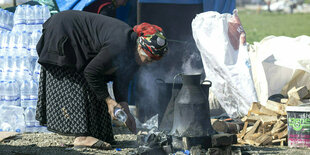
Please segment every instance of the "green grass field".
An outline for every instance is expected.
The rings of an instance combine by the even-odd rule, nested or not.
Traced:
[[[259,14],[254,11],[249,11],[243,10],[239,12],[239,16],[241,20],[243,26],[246,32],[247,42],[251,44],[254,42],[259,42],[264,38],[271,35],[280,36],[296,37],[302,35],[306,35],[310,36],[310,13],[304,14],[300,13],[292,14],[278,13],[274,12],[270,13],[264,11]]]

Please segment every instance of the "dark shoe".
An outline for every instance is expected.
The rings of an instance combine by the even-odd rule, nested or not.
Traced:
[[[111,150],[112,148],[110,144],[106,142],[99,140],[91,146],[85,146],[81,145],[75,146],[73,147],[77,149],[82,148],[92,148],[104,150]]]

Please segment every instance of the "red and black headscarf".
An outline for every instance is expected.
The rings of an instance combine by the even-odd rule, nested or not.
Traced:
[[[145,53],[150,57],[155,60],[158,60],[168,52],[166,37],[164,35],[163,29],[158,26],[147,23],[143,23],[139,25],[137,25],[132,29],[137,33],[138,37],[138,41]]]

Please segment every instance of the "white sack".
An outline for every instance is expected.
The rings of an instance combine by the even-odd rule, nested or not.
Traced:
[[[198,14],[192,22],[193,37],[194,37],[196,44],[201,54],[204,70],[206,75],[206,79],[211,80],[213,84],[211,90],[219,101],[222,106],[230,117],[236,117],[246,115],[252,103],[257,101],[256,94],[250,72],[250,66],[248,53],[245,45],[245,34],[235,10],[234,15],[228,14],[220,14],[217,12],[210,11],[204,13]],[[239,36],[241,44],[239,46]]]
[[[282,36],[279,37],[271,36],[264,38],[260,43],[256,42],[250,46],[250,57],[252,68],[253,74],[253,78],[255,82],[255,87],[260,101],[262,105],[265,105],[267,100],[269,96],[276,94],[281,94],[281,91],[286,84],[291,80],[294,74],[297,69],[310,73],[310,36],[300,36],[296,38],[293,38]]]

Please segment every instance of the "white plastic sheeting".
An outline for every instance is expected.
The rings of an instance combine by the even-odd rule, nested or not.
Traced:
[[[242,26],[236,11],[234,11],[234,15],[228,14],[219,14],[219,13],[210,11],[203,13],[197,15],[192,22],[193,36],[202,58],[206,79],[211,80],[213,84],[211,90],[214,94],[223,108],[230,117],[239,117],[247,114],[251,104],[257,100],[256,93],[254,87],[253,81],[251,76],[249,58],[246,45],[245,47],[245,34]]]
[[[310,37],[305,35],[294,38],[282,36],[277,37],[273,36],[266,37],[261,42],[256,42],[250,46],[250,57],[253,73],[253,78],[255,82],[255,86],[260,101],[262,105],[265,105],[268,97],[274,94],[280,94],[285,85],[288,85],[288,82],[292,80],[292,78],[296,78],[296,72],[304,71],[306,73],[310,73]],[[298,82],[296,86],[309,85],[310,80],[303,80]],[[303,79],[301,76],[299,79]],[[302,76],[307,76],[306,74]]]

